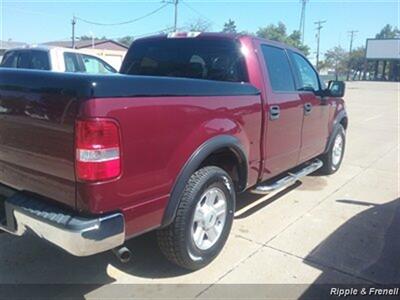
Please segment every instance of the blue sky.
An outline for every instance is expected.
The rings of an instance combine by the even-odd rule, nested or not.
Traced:
[[[0,21],[1,39],[37,43],[55,40],[65,40],[71,37],[71,19],[74,14],[79,17],[93,21],[107,23],[120,22],[142,16],[154,10],[163,5],[159,0],[142,1],[130,0],[72,0],[68,1],[56,0],[0,0],[1,17]],[[314,22],[318,20],[327,20],[322,30],[321,47],[322,54],[328,49],[339,44],[345,48],[349,46],[349,30],[358,30],[354,43],[355,47],[365,44],[366,38],[373,37],[387,22],[399,27],[399,1],[395,0],[374,1],[342,0],[337,1],[327,0],[310,0],[307,6],[305,41],[311,48],[313,58],[316,46]],[[261,0],[248,1],[202,0],[180,0],[178,26],[183,26],[190,22],[199,18],[207,19],[211,23],[213,31],[219,31],[229,18],[234,19],[239,30],[246,30],[254,33],[260,27],[281,21],[287,25],[289,31],[298,29],[301,5],[299,0],[285,0],[281,1]],[[119,26],[98,26],[86,24],[78,20],[76,31],[77,35],[90,35],[92,31],[97,37],[105,36],[115,38],[127,35],[141,35],[154,32],[172,26],[173,22],[173,5],[168,5],[152,16],[131,24]]]

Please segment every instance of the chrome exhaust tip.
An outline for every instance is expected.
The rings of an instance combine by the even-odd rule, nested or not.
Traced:
[[[121,263],[127,263],[131,260],[132,256],[132,252],[126,247],[125,246],[122,246],[112,249],[112,251],[117,258]]]

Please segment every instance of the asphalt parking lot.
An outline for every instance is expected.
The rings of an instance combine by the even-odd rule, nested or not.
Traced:
[[[329,177],[309,176],[294,186],[274,195],[264,196],[245,194],[240,196],[232,233],[222,254],[209,266],[199,271],[191,273],[177,268],[166,261],[159,252],[153,235],[149,234],[128,242],[134,254],[133,260],[127,265],[119,264],[110,252],[86,258],[73,257],[37,239],[30,237],[17,238],[6,234],[0,235],[0,283],[86,283],[95,285],[80,286],[77,294],[83,297],[97,297],[112,283],[199,283],[188,296],[203,296],[211,292],[217,283],[308,283],[400,283],[400,263],[399,132],[399,115],[400,85],[395,83],[349,82],[345,98],[349,117],[345,158],[339,172]]]

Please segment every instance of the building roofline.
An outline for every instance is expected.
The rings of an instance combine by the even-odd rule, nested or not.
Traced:
[[[59,47],[72,48],[72,41],[49,41],[51,42],[46,42],[42,43],[42,45],[46,45]],[[112,43],[117,45],[126,49],[128,49],[129,48],[125,45],[114,40],[110,39],[105,39],[103,40],[94,40],[94,45],[100,45],[106,43]],[[88,48],[92,45],[92,41],[90,40],[85,40],[83,41],[76,41],[75,44],[75,49],[81,49]]]

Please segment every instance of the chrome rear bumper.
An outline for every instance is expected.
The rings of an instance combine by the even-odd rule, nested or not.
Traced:
[[[76,214],[47,203],[40,199],[17,192],[6,198],[0,198],[0,229],[14,235],[21,236],[28,233],[32,233],[42,239],[46,240],[55,245],[76,256],[87,256],[112,249],[123,244],[125,239],[125,234],[124,219],[121,213],[114,213],[98,216],[84,216]]]

